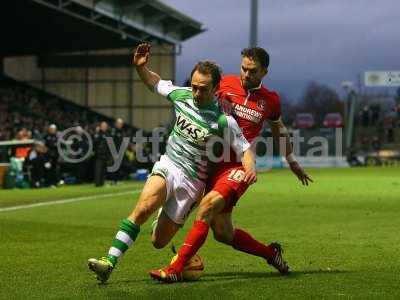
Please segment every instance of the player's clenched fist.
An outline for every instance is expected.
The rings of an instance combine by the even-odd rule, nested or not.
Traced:
[[[142,43],[138,45],[134,53],[133,58],[133,63],[136,67],[140,67],[146,65],[149,59],[151,45],[147,43]]]

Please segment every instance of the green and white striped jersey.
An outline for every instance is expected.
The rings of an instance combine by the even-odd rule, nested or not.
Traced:
[[[209,173],[211,164],[210,159],[210,144],[208,143],[212,138],[217,136],[221,137],[239,154],[243,154],[250,146],[233,117],[227,116],[220,110],[216,100],[207,107],[198,107],[194,101],[191,88],[174,86],[171,81],[160,80],[154,88],[157,93],[164,96],[174,104],[174,109],[176,117],[176,121],[167,143],[166,154],[178,167],[183,169],[190,177],[205,180]],[[228,134],[223,134],[225,128],[228,129]]]

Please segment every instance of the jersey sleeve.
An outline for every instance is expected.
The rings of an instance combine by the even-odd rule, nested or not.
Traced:
[[[155,92],[160,95],[165,97],[172,102],[174,102],[180,98],[184,98],[190,96],[191,92],[190,88],[184,87],[175,86],[171,81],[164,80],[160,80],[154,87],[154,92]]]
[[[215,94],[216,97],[220,100],[225,99],[226,95],[226,91],[222,83],[221,82]]]
[[[280,99],[279,95],[275,92],[272,92],[269,96],[270,100],[269,103],[270,109],[270,113],[268,117],[267,118],[268,121],[273,122],[279,122],[281,118],[281,106]]]
[[[173,81],[161,80],[154,86],[154,91],[160,95],[165,97],[169,97],[167,96],[179,87],[174,86],[172,82]]]
[[[224,136],[225,139],[230,139],[227,141],[231,144],[230,145],[234,150],[237,154],[242,154],[247,150],[250,148],[250,144],[244,136],[242,131],[236,121],[232,116],[226,116],[226,125],[229,131],[229,136],[227,137]]]
[[[227,88],[227,78],[225,75],[220,81],[218,88],[215,94],[216,97],[220,100],[222,100],[226,98],[226,94],[228,89]]]

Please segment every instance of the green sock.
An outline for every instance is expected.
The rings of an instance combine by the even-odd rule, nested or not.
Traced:
[[[133,243],[136,239],[137,236],[140,231],[140,226],[134,223],[128,219],[123,219],[119,225],[119,229],[113,241],[108,253],[107,257],[114,266],[115,266],[118,260]]]

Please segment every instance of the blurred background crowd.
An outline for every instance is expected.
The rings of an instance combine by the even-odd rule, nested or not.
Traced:
[[[1,80],[0,93],[0,142],[11,142],[10,147],[0,147],[0,161],[12,163],[4,183],[9,187],[20,185],[36,187],[56,186],[63,184],[94,182],[96,186],[103,186],[107,180],[111,184],[116,184],[120,181],[135,177],[138,170],[151,170],[155,158],[151,156],[151,144],[136,145],[131,138],[138,129],[131,126],[127,126],[122,118],[112,119],[69,102],[46,94],[24,85],[11,85]],[[118,152],[125,137],[130,139],[123,156],[121,166],[114,172],[107,172],[107,167],[113,164],[113,159],[106,138],[111,138]],[[61,131],[72,127],[72,132],[80,137],[72,139],[70,145],[57,145]],[[146,159],[145,163],[137,160],[137,151],[141,151]],[[161,142],[160,153],[165,145]],[[67,159],[74,159],[73,163]]]

